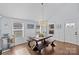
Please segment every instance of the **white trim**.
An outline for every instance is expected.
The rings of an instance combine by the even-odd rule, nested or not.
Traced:
[[[24,37],[24,23],[20,23],[22,24],[22,29],[14,29],[13,26],[13,24],[16,22],[12,23],[12,35],[14,35],[14,31],[18,31],[21,30],[22,32],[22,37]],[[21,22],[17,22],[15,23],[19,23]]]

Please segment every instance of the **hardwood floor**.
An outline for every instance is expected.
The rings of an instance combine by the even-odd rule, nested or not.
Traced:
[[[3,55],[30,55],[30,54],[26,47],[28,45],[25,43],[23,44],[21,44],[14,47],[10,49],[7,50],[9,51],[3,52]]]
[[[79,55],[79,46],[77,45],[76,45],[69,43],[57,41],[55,41],[56,48],[55,46],[54,51],[54,52],[49,55]],[[2,55],[37,55],[39,54],[33,51],[32,50],[32,49],[28,47],[27,43],[23,43],[25,44],[21,44],[14,47],[5,52],[4,51]]]

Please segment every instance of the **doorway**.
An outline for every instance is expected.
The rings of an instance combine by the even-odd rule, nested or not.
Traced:
[[[77,23],[76,22],[65,22],[65,24],[64,27],[65,29],[64,30],[65,30],[65,40],[64,40],[66,44],[65,44],[65,48],[67,51],[68,54],[72,53],[71,54],[75,54],[77,52],[77,45],[78,43],[77,43],[77,40],[78,40],[78,35],[77,34],[78,34],[78,31],[77,31]],[[72,44],[70,45],[70,44]],[[69,46],[71,46],[69,47]],[[67,45],[66,45],[67,44]]]
[[[69,22],[65,23],[65,42],[72,43],[73,44],[77,44],[77,24],[73,22]]]

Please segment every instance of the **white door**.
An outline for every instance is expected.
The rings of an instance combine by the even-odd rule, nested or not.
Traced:
[[[72,43],[73,44],[77,44],[77,32],[76,23],[72,22],[74,23],[69,22],[71,23],[65,23],[65,42]]]

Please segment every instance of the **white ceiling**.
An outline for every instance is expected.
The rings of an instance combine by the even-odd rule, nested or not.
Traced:
[[[0,15],[11,17],[25,19],[29,19],[38,20],[42,18],[43,16],[45,20],[46,19],[48,20],[57,19],[63,19],[74,18],[79,16],[79,4],[74,4],[72,3],[73,4],[69,3],[71,4],[64,3],[66,4],[62,3],[64,4],[60,3],[51,3],[47,4],[49,3],[45,4],[44,4],[43,8],[40,3],[15,3],[17,4],[13,3],[14,4],[10,3],[3,3],[5,4],[1,3],[0,4]],[[43,15],[44,13],[44,17]]]

